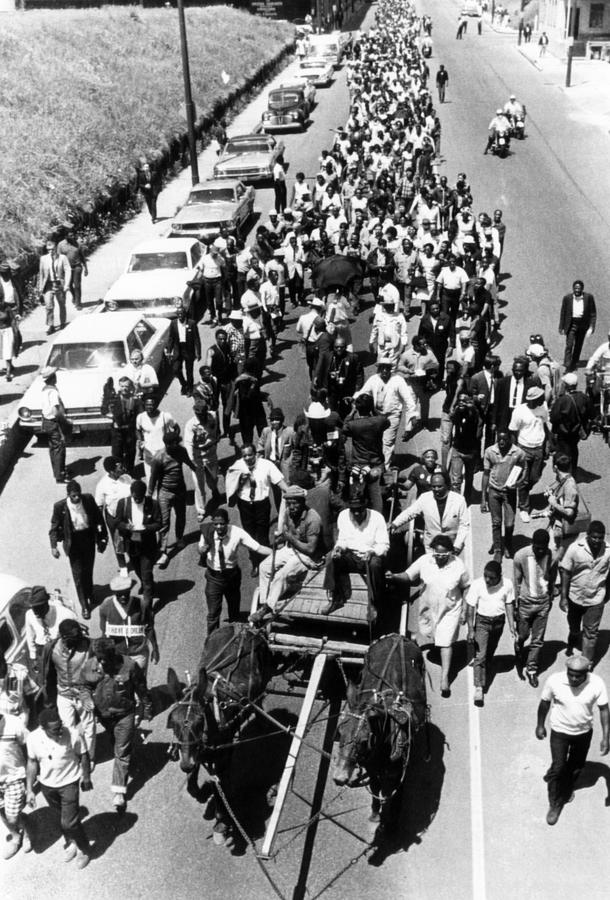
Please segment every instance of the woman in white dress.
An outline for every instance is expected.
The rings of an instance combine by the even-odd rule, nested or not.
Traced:
[[[419,597],[418,643],[423,646],[430,644],[440,648],[441,660],[441,696],[450,697],[449,676],[454,642],[457,638],[460,625],[466,622],[466,610],[465,597],[470,584],[470,578],[462,561],[454,555],[454,547],[451,538],[445,534],[438,534],[431,540],[430,551],[418,559],[403,573],[391,576],[389,581],[414,583],[421,581],[423,589]]]

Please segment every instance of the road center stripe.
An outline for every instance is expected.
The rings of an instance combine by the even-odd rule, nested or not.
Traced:
[[[472,894],[473,900],[486,900],[485,865],[484,826],[482,788],[481,744],[480,727],[480,709],[474,706],[474,680],[472,667],[468,667],[467,681],[468,685],[469,746],[470,764],[471,836],[472,858]],[[467,562],[472,577],[474,574],[472,540],[468,539],[466,548]]]

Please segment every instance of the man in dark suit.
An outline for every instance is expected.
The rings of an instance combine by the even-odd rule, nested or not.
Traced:
[[[439,300],[434,299],[428,305],[428,309],[419,322],[418,336],[425,338],[430,349],[438,361],[438,379],[441,383],[444,377],[445,363],[448,347],[455,339],[453,322],[449,314],[441,311]]]
[[[357,390],[361,388],[364,382],[364,373],[362,365],[357,355],[347,351],[346,339],[339,335],[334,342],[333,349],[326,367],[325,378],[318,381],[318,366],[314,376],[316,387],[327,389],[330,408],[338,413],[343,420],[351,410],[351,399]]]
[[[146,161],[138,172],[138,187],[144,198],[153,223],[155,223],[157,218],[157,198],[162,188],[162,180],[159,174],[151,170],[150,166]]]
[[[111,428],[111,455],[120,460],[126,472],[132,473],[134,468],[137,445],[136,419],[139,413],[143,411],[143,405],[141,400],[135,397],[135,386],[130,378],[124,376],[118,379],[118,394],[115,390],[113,379],[109,378],[104,387],[101,408],[101,413],[110,417],[112,421]]]
[[[93,574],[96,546],[100,553],[105,550],[108,539],[107,527],[93,496],[89,494],[83,494],[79,483],[73,480],[67,483],[67,497],[54,504],[49,534],[53,558],[59,558],[58,542],[63,542],[64,551],[69,560],[79,602],[81,606],[83,618],[89,619],[93,595]]]
[[[494,415],[496,403],[496,397],[500,357],[489,353],[484,359],[482,370],[474,374],[470,379],[469,388],[480,416],[483,427],[483,450],[493,444],[495,439],[494,422]]]
[[[514,359],[512,369],[512,374],[504,376],[497,381],[495,395],[495,406],[492,419],[496,435],[501,431],[507,431],[514,408],[524,402],[528,388],[542,386],[539,377],[530,375],[528,370],[529,362],[526,357],[521,356]]]
[[[167,355],[171,361],[173,372],[181,384],[181,394],[189,396],[193,393],[193,371],[195,358],[198,362],[201,358],[201,345],[198,327],[194,320],[188,318],[186,310],[182,307],[178,311],[177,318],[171,320],[168,339]]]
[[[596,305],[593,295],[584,291],[584,284],[580,279],[573,282],[573,292],[563,296],[559,326],[559,334],[566,336],[566,343],[564,359],[564,366],[568,372],[574,371],[578,365],[585,337],[594,334],[596,323]]]
[[[158,547],[158,533],[163,525],[160,507],[157,501],[146,495],[146,485],[141,481],[137,480],[132,483],[130,490],[130,497],[120,499],[117,505],[116,516],[117,528],[124,541],[123,551],[128,553],[132,567],[140,579],[143,593],[142,603],[143,611],[147,611],[152,603],[154,592],[153,568],[159,554]]]

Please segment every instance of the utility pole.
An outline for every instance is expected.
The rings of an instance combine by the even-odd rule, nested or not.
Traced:
[[[568,9],[568,16],[566,30],[566,58],[567,56],[566,73],[565,86],[570,88],[571,82],[574,36],[574,4],[573,0],[569,0]]]
[[[180,34],[181,51],[184,85],[185,105],[187,124],[191,173],[193,186],[199,182],[199,177],[195,127],[195,109],[192,97],[187,38],[183,0],[177,0]]]

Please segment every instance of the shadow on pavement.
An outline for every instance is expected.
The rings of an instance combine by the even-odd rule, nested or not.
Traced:
[[[134,813],[127,811],[120,816],[111,811],[96,814],[84,822],[85,831],[89,841],[93,842],[92,853],[92,858],[100,858],[111,847],[117,837],[131,830],[138,820],[138,816]]]
[[[575,785],[575,790],[580,790],[589,789],[595,786],[600,779],[605,781],[606,789],[605,806],[610,808],[610,768],[605,763],[587,761]]]

